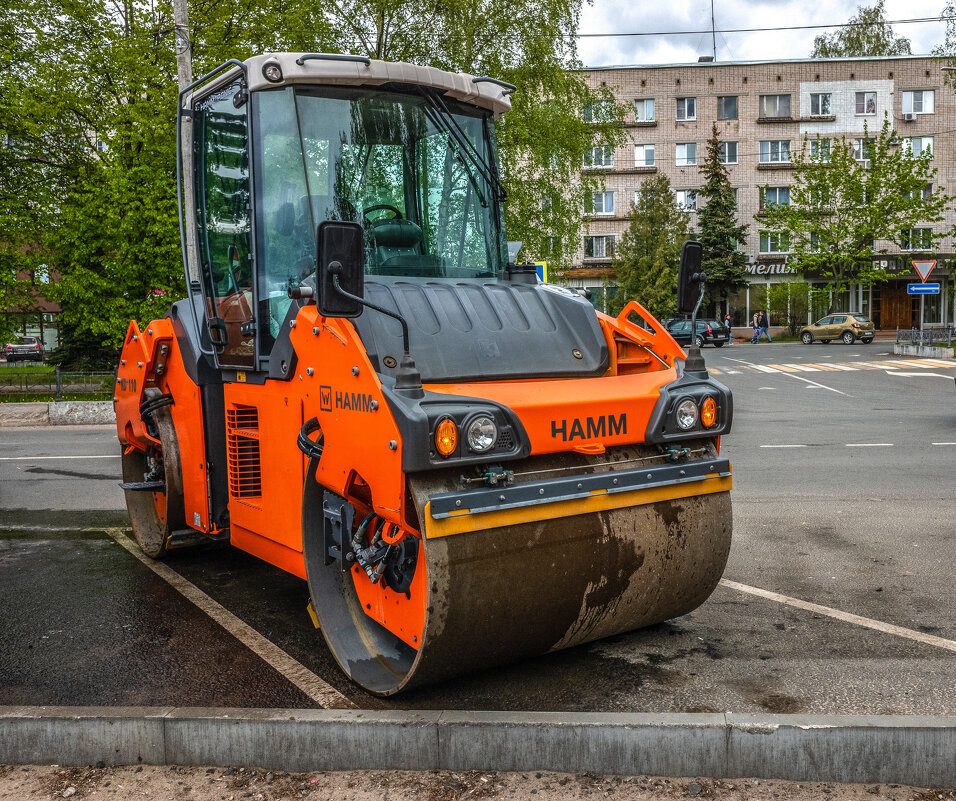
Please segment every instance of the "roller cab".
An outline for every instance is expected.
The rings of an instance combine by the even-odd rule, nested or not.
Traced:
[[[225,541],[307,580],[321,633],[346,676],[380,695],[645,626],[687,613],[709,597],[725,566],[731,537],[730,465],[719,453],[720,438],[731,430],[732,397],[708,375],[698,352],[686,353],[637,302],[615,317],[603,316],[575,291],[539,282],[532,269],[509,262],[503,219],[504,190],[496,159],[495,120],[510,107],[511,86],[493,79],[345,56],[278,54],[227,63],[181,94],[179,122],[183,249],[191,293],[161,320],[130,326],[117,377],[116,406],[127,500],[134,532],[145,553],[159,559],[172,549]],[[682,306],[692,306],[700,285],[699,246],[689,247],[682,264]]]

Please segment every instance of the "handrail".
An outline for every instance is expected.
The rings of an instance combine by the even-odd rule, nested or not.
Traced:
[[[502,87],[505,91],[502,92],[503,95],[509,95],[517,91],[517,86],[489,76],[479,76],[472,79],[473,84],[488,82]]]
[[[337,61],[358,62],[363,63],[366,67],[370,66],[371,59],[366,56],[343,54],[310,53],[299,56],[296,60],[296,64],[302,66],[306,60],[322,60]]]

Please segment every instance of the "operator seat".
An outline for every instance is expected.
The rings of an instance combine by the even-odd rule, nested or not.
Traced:
[[[375,263],[374,272],[385,275],[439,275],[438,259],[425,255],[423,230],[416,223],[406,219],[380,219],[369,224],[367,231]]]

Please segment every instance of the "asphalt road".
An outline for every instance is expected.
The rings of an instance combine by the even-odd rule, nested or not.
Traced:
[[[956,714],[956,602],[952,587],[956,506],[951,485],[956,461],[956,368],[896,358],[879,341],[869,346],[766,344],[704,349],[709,368],[735,392],[735,426],[721,447],[734,463],[734,544],[723,584],[701,609],[669,623],[403,695],[389,702],[370,697],[343,679],[306,614],[306,584],[232,548],[178,555],[166,564],[287,656],[268,663],[134,557],[103,531],[124,519],[115,433],[107,428],[0,429],[0,628],[0,704],[121,704],[215,706],[314,706],[321,702],[287,680],[295,660],[359,707],[620,711],[692,711]]]

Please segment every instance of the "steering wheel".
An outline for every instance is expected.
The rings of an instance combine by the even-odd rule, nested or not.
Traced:
[[[392,212],[394,216],[390,218],[381,218],[384,219],[403,219],[403,213],[397,208],[389,204],[378,204],[365,208],[363,211],[363,218],[367,224],[368,223],[373,222],[367,218],[370,212],[379,211],[387,211]]]

